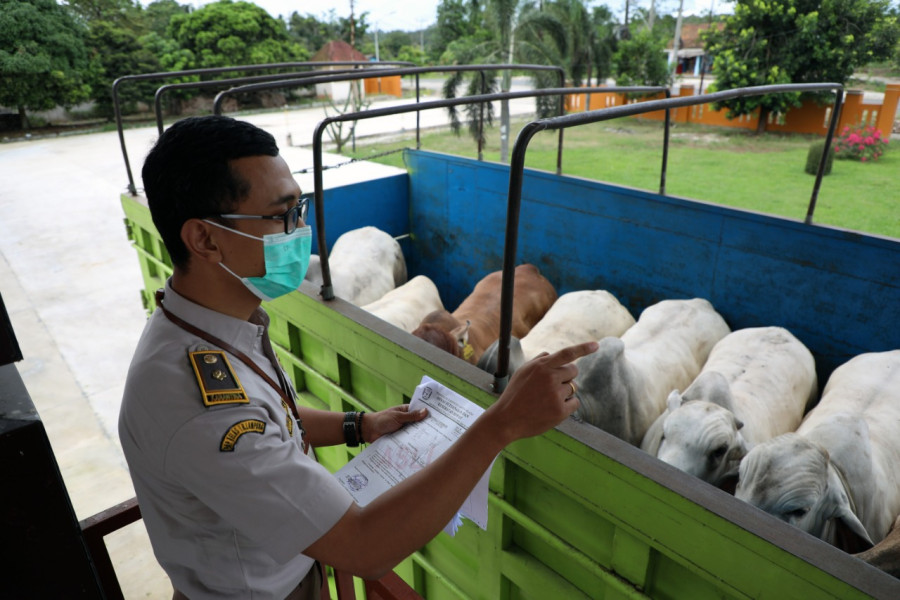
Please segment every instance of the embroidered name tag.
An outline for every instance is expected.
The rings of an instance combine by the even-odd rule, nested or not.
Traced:
[[[214,350],[188,352],[190,361],[198,382],[204,403],[207,407],[226,404],[244,404],[249,403],[249,398],[240,383],[223,351]]]
[[[236,444],[240,437],[246,433],[256,433],[260,434],[264,433],[266,426],[265,422],[255,419],[248,419],[234,424],[228,430],[223,437],[220,447],[220,451],[225,452],[233,452]]]

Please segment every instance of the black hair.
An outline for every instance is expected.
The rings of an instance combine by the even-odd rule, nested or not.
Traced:
[[[206,218],[214,215],[233,212],[240,200],[248,194],[250,186],[230,169],[229,161],[252,156],[278,156],[279,150],[272,135],[250,123],[223,116],[203,116],[186,118],[175,123],[163,132],[145,159],[142,171],[145,192],[153,221],[175,266],[187,268],[190,255],[180,236],[183,224],[190,218]]]

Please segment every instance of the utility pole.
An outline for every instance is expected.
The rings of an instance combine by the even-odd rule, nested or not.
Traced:
[[[708,68],[706,61],[708,60],[704,51],[704,54],[701,58],[701,76],[699,86],[698,94],[702,94],[704,89],[704,82],[705,74]],[[710,13],[709,12],[708,26],[711,30],[713,24],[715,0],[711,0]]]
[[[350,46],[355,48],[355,28],[354,5],[354,0],[350,0],[350,17],[349,21],[350,29]]]
[[[678,53],[680,45],[680,39],[682,27],[682,20],[683,4],[684,0],[680,0],[673,43],[673,75],[677,73],[678,61]]]

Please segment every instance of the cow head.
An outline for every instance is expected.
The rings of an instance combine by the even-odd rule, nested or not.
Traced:
[[[453,335],[441,326],[431,323],[422,323],[419,327],[414,330],[412,334],[441,349],[452,354],[457,357],[462,358],[462,353],[456,339]]]
[[[830,460],[828,452],[820,445],[795,433],[789,433],[760,444],[750,450],[740,466],[736,497],[754,505],[780,519],[836,546],[839,529],[845,528],[871,546],[872,540],[854,512],[851,498],[839,471]]]
[[[636,424],[634,405],[643,400],[643,387],[626,356],[624,343],[619,337],[609,336],[598,341],[598,351],[576,360],[578,374],[574,381],[578,390],[580,404],[573,417],[577,420],[591,424],[634,445],[639,445],[644,433],[645,426],[639,428]]]
[[[689,474],[720,487],[728,480],[737,476],[740,462],[747,452],[747,446],[740,430],[744,425],[732,412],[715,403],[704,400],[686,401],[677,391],[673,391],[668,398],[665,416],[662,423],[656,455],[661,460]]]
[[[719,487],[730,489],[736,479],[740,461],[746,455],[748,448],[741,431],[743,424],[732,412],[733,399],[728,381],[723,375],[715,371],[705,371],[699,375],[683,394],[674,389],[668,397],[666,410],[648,430],[641,445],[643,450],[688,473]]]
[[[508,371],[507,375],[510,377],[526,362],[520,340],[514,336],[510,336],[509,352],[509,358]],[[477,364],[479,368],[491,374],[496,374],[498,365],[499,345],[499,339],[493,342],[485,351],[481,356]]]

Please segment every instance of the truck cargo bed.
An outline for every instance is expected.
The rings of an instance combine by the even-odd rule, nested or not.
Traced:
[[[820,541],[783,523],[593,427],[571,421],[542,436],[517,442],[501,454],[492,470],[488,531],[467,523],[454,538],[441,534],[396,570],[426,598],[900,598],[900,581]],[[517,261],[535,263],[561,294],[580,289],[607,289],[635,314],[662,299],[703,297],[711,301],[732,328],[772,325],[787,327],[813,351],[822,384],[834,368],[859,353],[900,347],[900,240],[876,237],[571,177],[525,171]],[[397,236],[410,234],[402,241],[410,276],[426,274],[438,285],[445,307],[455,308],[481,277],[502,267],[509,167],[423,151],[406,152],[408,173],[325,190],[329,248],[341,232],[371,224]],[[491,375],[455,358],[341,300],[324,301],[310,284],[266,306],[280,357],[308,406],[338,410],[378,410],[408,399],[423,375],[428,375],[485,407],[494,400]],[[145,306],[172,269],[142,198],[123,195],[122,202],[145,278]],[[337,447],[318,450],[319,459],[332,471],[343,465],[355,451]]]

